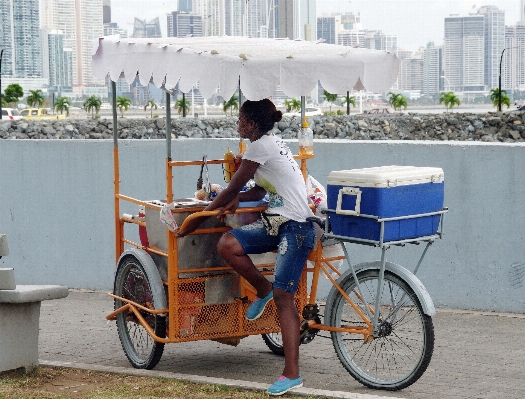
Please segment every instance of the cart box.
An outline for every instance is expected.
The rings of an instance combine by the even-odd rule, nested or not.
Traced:
[[[374,219],[362,217],[358,215],[372,215],[381,218],[386,218],[429,213],[443,210],[444,198],[444,174],[442,168],[426,167],[398,166],[383,166],[370,168],[334,171],[330,172],[328,178],[327,192],[328,208],[337,212],[330,214],[330,225],[334,234],[368,240],[379,241],[381,224]],[[408,239],[436,234],[439,226],[440,215],[434,215],[415,218],[384,222],[383,242]]]

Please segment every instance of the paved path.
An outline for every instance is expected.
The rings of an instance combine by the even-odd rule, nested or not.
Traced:
[[[394,392],[371,390],[356,382],[339,363],[330,340],[318,337],[310,344],[301,346],[301,372],[306,384],[299,393],[333,397],[362,399],[379,397],[417,399],[499,398],[504,399],[525,398],[525,315],[440,310],[434,317],[436,340],[434,355],[428,369],[418,382],[405,390]],[[74,290],[64,299],[42,302],[40,321],[39,356],[42,364],[64,365],[97,370],[135,372],[122,350],[114,322],[106,322],[105,317],[113,308],[113,301],[106,293]],[[139,371],[144,375],[158,375],[200,381],[264,389],[275,380],[282,368],[282,359],[268,350],[260,336],[251,336],[242,340],[239,346],[233,347],[210,341],[201,341],[166,345],[162,359],[152,372]]]

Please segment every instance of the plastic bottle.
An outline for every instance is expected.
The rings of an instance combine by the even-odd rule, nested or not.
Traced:
[[[230,182],[231,178],[232,178],[235,171],[235,154],[231,151],[229,147],[227,151],[224,155],[224,160],[228,160],[229,162],[224,164],[224,169],[225,173],[224,178],[226,183]]]
[[[244,152],[245,152],[246,146],[246,145],[242,138],[239,143],[239,153],[236,155],[235,160],[235,167],[234,171],[237,171],[240,167],[242,160]]]
[[[302,127],[298,133],[299,149],[299,155],[314,155],[313,146],[313,131],[309,127],[309,126],[305,116],[302,123]]]

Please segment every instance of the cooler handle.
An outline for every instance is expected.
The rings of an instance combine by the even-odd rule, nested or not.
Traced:
[[[336,209],[336,214],[345,215],[360,216],[360,207],[361,197],[362,193],[360,189],[355,187],[342,187],[339,191]],[[343,195],[352,195],[356,196],[356,202],[354,210],[346,209],[341,209]]]

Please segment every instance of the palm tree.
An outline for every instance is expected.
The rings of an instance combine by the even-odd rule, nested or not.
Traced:
[[[330,104],[329,112],[331,112],[331,107],[333,103],[337,100],[337,94],[332,94],[324,90],[324,94],[326,101],[328,101]]]
[[[490,90],[490,99],[494,106],[499,109],[498,105],[499,105],[500,88],[496,88]],[[507,94],[507,91],[503,89],[502,91],[501,89],[501,104],[503,105],[507,105],[507,108],[509,108],[511,104],[510,103],[510,99]]]
[[[93,110],[98,115],[101,105],[101,99],[95,96],[96,95],[92,95],[86,99],[83,104],[83,108],[87,111],[85,112],[91,112],[92,116],[93,119],[94,117]]]
[[[397,93],[389,92],[388,95],[388,100],[389,104],[394,108],[395,112],[403,107],[405,110],[407,107],[407,101],[406,97],[401,94]]]
[[[293,98],[289,100],[287,98],[285,101],[286,112],[297,111],[299,111],[301,108],[301,104],[300,100],[296,99],[297,98]]]
[[[174,108],[176,108],[179,115],[183,112],[183,116],[187,114],[189,112],[190,108],[190,103],[183,95],[183,98],[176,101],[174,105]]]
[[[121,117],[124,117],[124,111],[126,111],[128,110],[130,105],[131,105],[131,100],[128,98],[124,96],[118,96],[116,101],[116,105],[118,109],[119,108],[121,115]]]
[[[347,105],[347,113],[349,116],[350,112],[350,108],[349,105],[352,105],[355,109],[356,105],[356,97],[354,96],[349,96],[348,92],[347,95],[343,97],[342,101],[342,105],[344,106]]]
[[[69,111],[71,104],[68,98],[63,96],[56,99],[56,101],[54,105],[54,109],[62,114],[65,110],[66,112],[66,116],[69,116],[70,112]]]
[[[230,111],[230,116],[233,116],[233,110],[238,110],[239,105],[238,102],[238,98],[237,98],[234,93],[229,100],[223,102],[223,110],[226,114],[229,109]]]
[[[36,106],[41,107],[45,99],[43,95],[43,93],[41,89],[36,89],[38,90],[30,90],[31,94],[27,96],[27,102],[31,107],[35,107]]]
[[[158,108],[157,104],[156,104],[154,99],[150,99],[146,104],[144,107],[144,111],[146,111],[147,108],[150,107],[150,117],[153,118],[153,114],[152,113],[153,109],[157,109]]]
[[[459,98],[453,93],[455,92],[442,92],[440,93],[439,102],[440,104],[443,103],[445,104],[446,108],[452,110],[453,106],[455,105],[459,106],[461,104]]]

